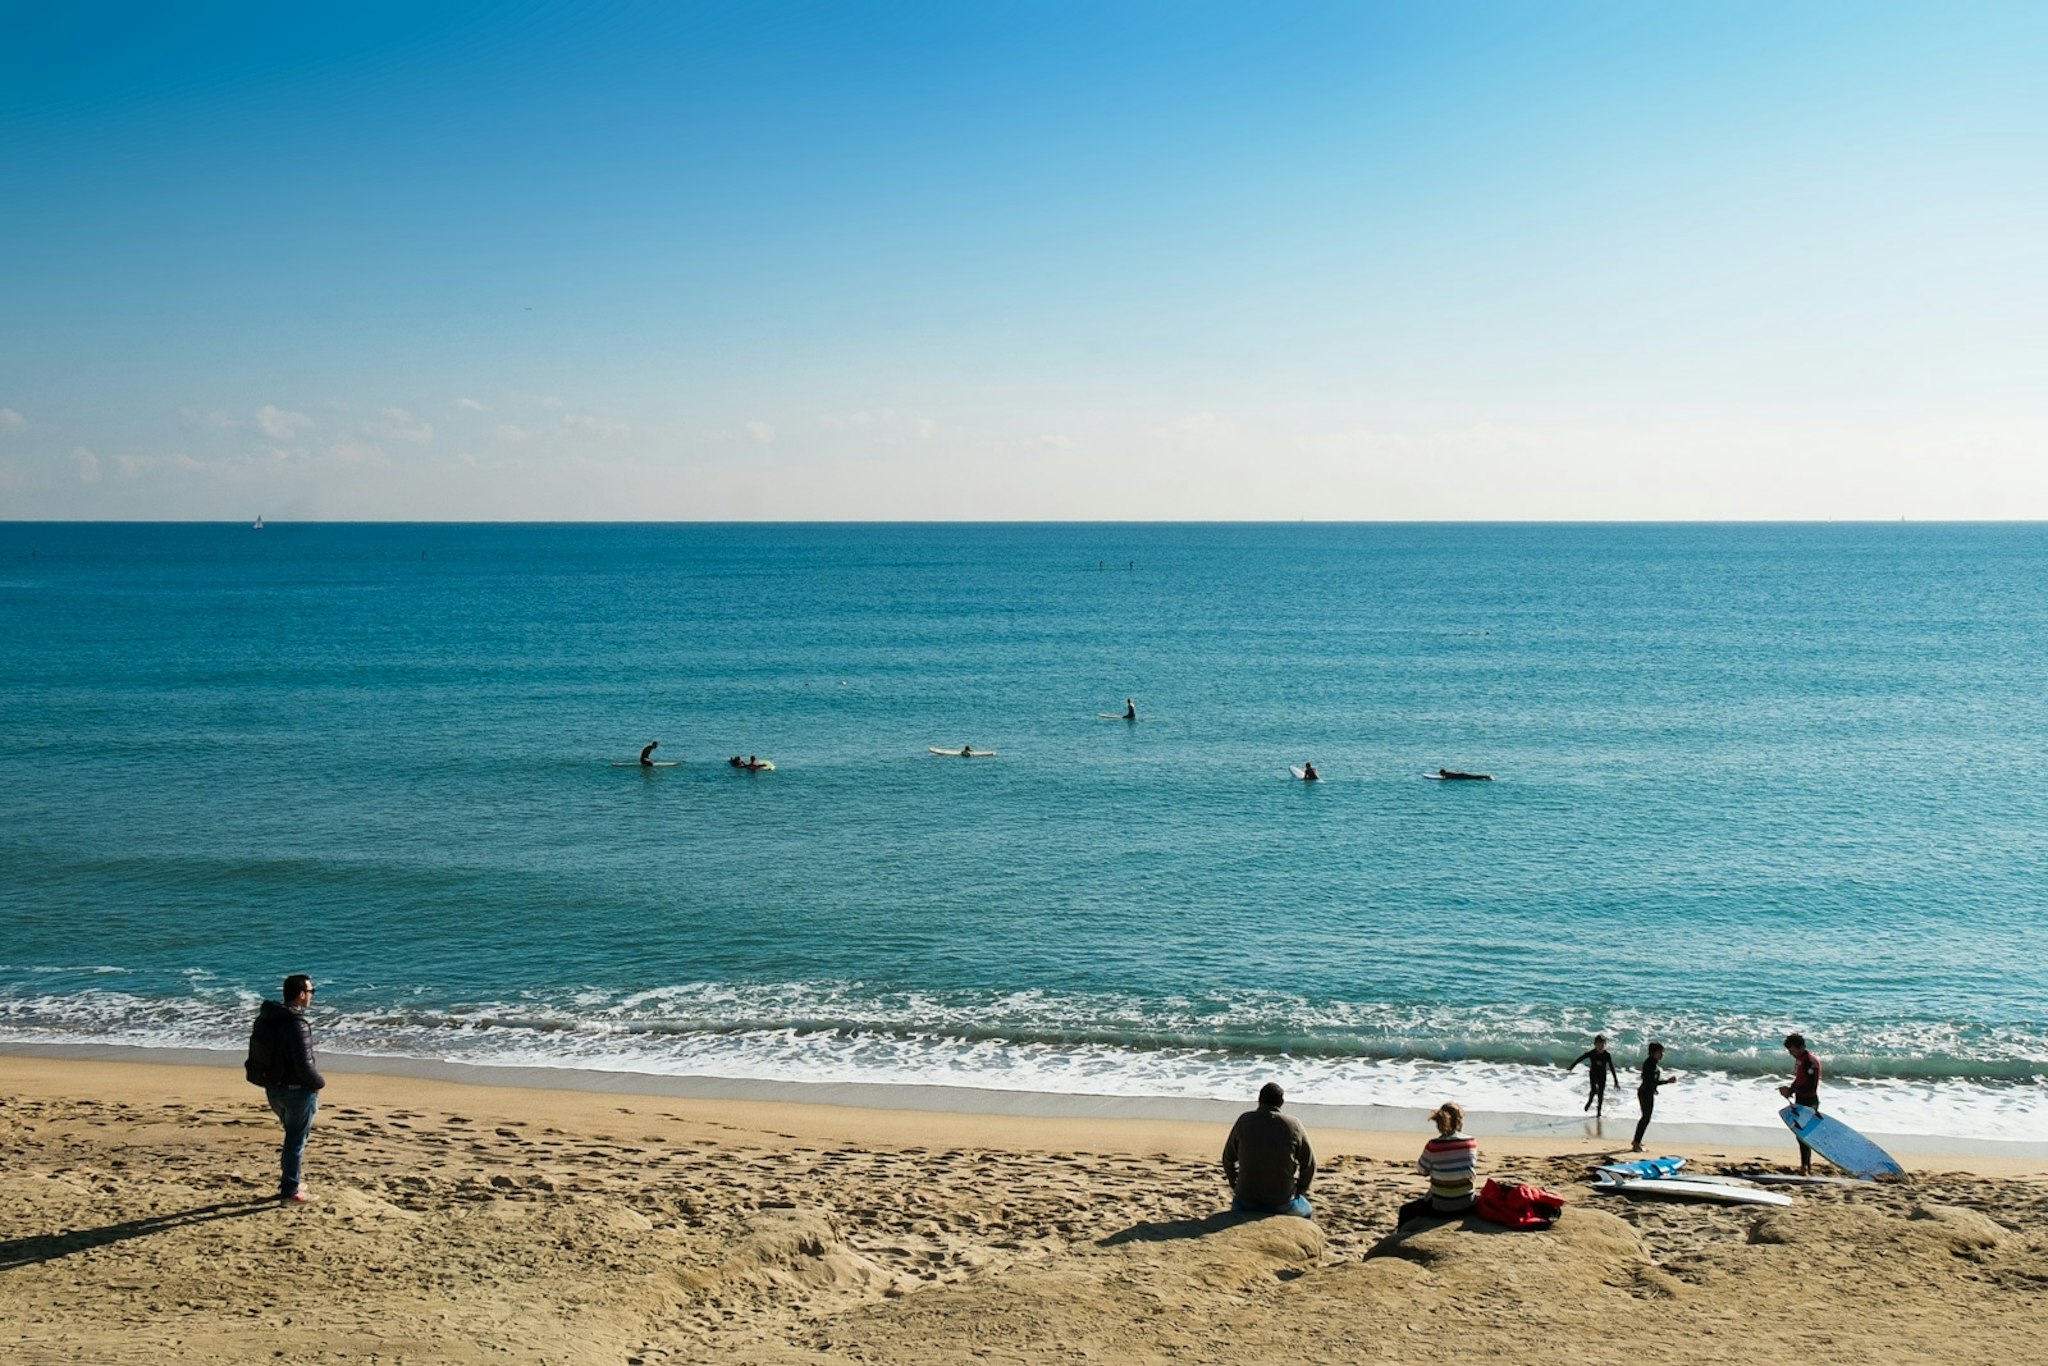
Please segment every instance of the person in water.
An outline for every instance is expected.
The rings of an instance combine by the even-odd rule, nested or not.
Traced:
[[[650,743],[641,750],[639,760],[640,765],[644,767],[653,767],[652,753],[659,747],[660,742],[657,740]]]
[[[971,757],[973,752],[971,745],[964,745],[960,753],[962,757]]]
[[[1397,1228],[1420,1216],[1458,1217],[1471,1211],[1476,1199],[1475,1184],[1478,1147],[1476,1140],[1463,1132],[1464,1111],[1455,1102],[1446,1102],[1429,1116],[1437,1129],[1437,1136],[1427,1142],[1417,1162],[1417,1170],[1430,1179],[1430,1193],[1404,1204],[1397,1215]]]
[[[1657,1090],[1676,1078],[1663,1076],[1661,1071],[1665,1050],[1663,1043],[1654,1041],[1648,1045],[1639,1080],[1638,1097],[1641,1114],[1632,1140],[1632,1152],[1644,1152],[1643,1138],[1652,1119]]]
[[[1609,1076],[1619,1085],[1618,1070],[1606,1045],[1606,1035],[1595,1035],[1592,1047],[1577,1058],[1568,1067],[1569,1072],[1583,1062],[1590,1062],[1590,1084],[1588,1097],[1584,1109],[1594,1111],[1597,1118],[1604,1110],[1604,1094]]]
[[[1319,780],[1319,774],[1312,762],[1304,761],[1302,772],[1303,781],[1314,781]]]
[[[740,768],[746,765],[740,756],[734,754],[728,761],[729,765],[736,768]]]
[[[1798,1105],[1820,1112],[1818,1088],[1822,1079],[1821,1061],[1808,1050],[1802,1033],[1791,1033],[1784,1040],[1784,1047],[1795,1061],[1795,1072],[1792,1084],[1778,1087],[1779,1094]],[[1801,1161],[1800,1175],[1811,1175],[1812,1149],[1802,1140],[1799,1147]]]
[[[1126,709],[1124,715],[1124,719],[1129,720],[1134,720],[1138,719],[1135,707],[1134,699],[1126,697]]]

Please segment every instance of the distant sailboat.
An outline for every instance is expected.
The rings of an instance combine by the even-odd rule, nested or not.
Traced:
[[[252,529],[259,530],[264,529],[264,523],[259,513],[254,522]]]

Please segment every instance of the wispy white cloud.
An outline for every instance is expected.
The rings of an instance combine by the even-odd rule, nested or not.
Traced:
[[[522,443],[529,439],[530,433],[520,426],[513,423],[500,423],[495,429],[495,433],[499,440],[508,443]]]
[[[902,441],[928,441],[938,433],[938,423],[933,419],[899,411],[893,408],[883,408],[879,410],[858,410],[827,420],[826,425],[835,429],[866,433]]]
[[[11,408],[0,408],[0,430],[17,430],[26,426],[26,420],[20,412]]]
[[[563,431],[595,436],[604,439],[621,439],[631,434],[631,426],[625,421],[588,413],[574,413],[563,416],[560,425]]]
[[[415,419],[407,409],[393,407],[382,410],[380,420],[364,424],[364,430],[373,437],[424,445],[433,443],[434,433],[431,424]]]
[[[746,430],[756,443],[764,445],[772,443],[775,439],[776,431],[775,427],[768,423],[762,421],[754,420],[744,424]]]
[[[312,419],[304,414],[281,409],[273,405],[266,405],[256,413],[257,424],[265,434],[277,440],[288,440],[298,431],[311,425]]]
[[[466,411],[479,413],[488,411],[487,406],[477,400],[467,397],[457,397],[454,402],[454,406],[458,409]]]
[[[1185,415],[1152,428],[1155,436],[1174,441],[1203,441],[1226,440],[1237,435],[1237,426],[1212,412],[1202,411]]]
[[[81,446],[74,449],[71,457],[78,468],[79,479],[86,484],[98,484],[102,478],[102,466],[99,457],[87,448]]]
[[[185,427],[208,430],[229,430],[239,425],[236,419],[226,410],[203,410],[187,407],[180,410],[180,419]]]

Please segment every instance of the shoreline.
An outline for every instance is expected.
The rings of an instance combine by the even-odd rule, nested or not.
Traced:
[[[756,1105],[967,1121],[1020,1121],[1065,1126],[1084,1121],[1137,1129],[1186,1126],[1221,1132],[1252,1102],[1249,1083],[1245,1101],[1013,1091],[944,1085],[785,1081],[467,1062],[321,1051],[322,1069],[337,1076],[390,1078],[573,1096],[598,1095],[691,1102],[735,1101]],[[1611,1120],[1517,1112],[1470,1111],[1468,1130],[1513,1153],[1626,1148],[1636,1115],[1624,1090]],[[0,1058],[226,1070],[240,1086],[241,1051],[137,1045],[0,1043]],[[1287,1109],[1314,1131],[1357,1136],[1367,1148],[1410,1146],[1429,1132],[1427,1104],[1411,1107],[1323,1104],[1290,1096]],[[2048,1143],[1872,1131],[1866,1135],[1911,1168],[1941,1159],[1976,1159],[2000,1170],[2048,1163]],[[1649,1131],[1653,1148],[1753,1149],[1766,1155],[1791,1150],[1793,1139],[1782,1126],[1659,1122]]]

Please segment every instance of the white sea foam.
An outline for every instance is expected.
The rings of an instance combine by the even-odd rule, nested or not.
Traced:
[[[316,1016],[322,1047],[354,1053],[449,1060],[478,1065],[530,1066],[765,1081],[940,1085],[989,1091],[1238,1100],[1256,1080],[1279,1079],[1297,1098],[1325,1104],[1416,1107],[1455,1097],[1472,1109],[1577,1118],[1585,1095],[1586,1074],[1536,1059],[1443,1054],[1395,1056],[1179,1044],[1135,1046],[1109,1038],[1017,1038],[986,1030],[967,1034],[939,1003],[918,997],[911,1005],[932,1015],[924,1027],[883,1028],[822,1020],[823,1011],[789,1011],[799,990],[723,986],[638,992],[594,1011],[590,993],[556,1011],[530,1003],[448,1012],[367,1011]],[[1830,1057],[1829,1109],[1873,1132],[2038,1142],[2048,1130],[2048,1083],[2038,1075],[2007,1080],[1858,1075]],[[45,997],[0,997],[0,1040],[19,1043],[90,1042],[162,1047],[239,1047],[258,996],[218,986],[198,995],[157,999],[100,990]],[[1781,1102],[1774,1089],[1786,1068],[1688,1067],[1674,1054],[1678,1082],[1660,1094],[1658,1117],[1664,1123],[1770,1125]],[[1636,1113],[1628,1078],[1608,1094],[1610,1124]],[[772,1021],[767,996],[780,996],[784,1010]]]

